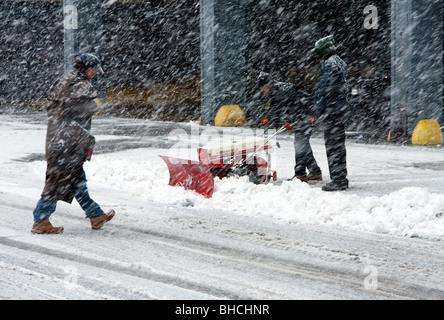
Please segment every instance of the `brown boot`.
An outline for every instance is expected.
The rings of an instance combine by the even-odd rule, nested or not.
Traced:
[[[62,227],[53,227],[49,220],[50,219],[44,219],[38,222],[35,222],[32,228],[31,232],[37,234],[58,234],[63,232],[64,228]]]
[[[306,182],[307,180],[307,176],[298,176],[296,175],[291,178],[286,181],[291,181],[295,179],[297,179],[303,182]]]
[[[321,172],[320,174],[315,174],[309,173],[306,177],[306,181],[322,181],[322,176]]]
[[[108,213],[105,213],[97,217],[90,218],[91,222],[91,227],[96,230],[101,229],[104,224],[114,218],[115,212],[112,208]]]

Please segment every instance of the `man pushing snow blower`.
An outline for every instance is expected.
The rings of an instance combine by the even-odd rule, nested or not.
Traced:
[[[295,88],[293,84],[274,81],[269,74],[261,72],[258,79],[258,85],[262,93],[268,95],[271,102],[267,120],[262,122],[263,126],[269,123],[268,128],[273,127],[278,129],[275,133],[267,137],[244,138],[240,141],[232,141],[228,143],[205,146],[197,150],[199,159],[198,161],[174,158],[160,155],[166,164],[170,173],[169,186],[181,186],[188,190],[193,190],[208,198],[212,197],[214,189],[214,177],[222,178],[235,175],[239,176],[247,175],[252,182],[256,184],[267,183],[271,180],[277,180],[277,173],[271,169],[270,154],[273,149],[272,140],[276,135],[288,130],[294,130],[295,136],[295,176],[293,177],[305,182],[312,180],[322,181],[322,173],[313,155],[309,140],[311,135],[313,122],[309,115],[309,110],[312,100],[309,94]],[[257,155],[265,152],[266,159]],[[285,122],[281,127],[276,126]],[[294,122],[290,125],[288,121]]]
[[[275,81],[270,74],[261,71],[258,78],[258,85],[260,92],[269,98],[269,107],[267,119],[261,121],[261,125],[274,125],[287,122],[295,122],[292,126],[294,133],[295,160],[294,175],[290,180],[296,178],[304,182],[311,181],[322,181],[322,172],[313,155],[312,149],[309,140],[313,130],[313,123],[314,119],[311,114],[310,108],[313,104],[313,98],[307,93],[301,90],[298,90],[294,84]]]

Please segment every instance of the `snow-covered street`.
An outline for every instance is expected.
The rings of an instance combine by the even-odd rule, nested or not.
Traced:
[[[56,226],[62,225],[65,229],[61,235],[31,235],[32,213],[43,187],[46,164],[43,158],[46,129],[46,115],[42,113],[18,115],[0,114],[0,172],[0,299],[271,299],[444,299],[444,149],[440,146],[408,146],[346,142],[350,188],[343,192],[323,192],[320,187],[329,180],[323,137],[318,133],[312,139],[314,154],[323,171],[324,182],[311,184],[285,180],[292,176],[294,161],[293,136],[289,132],[278,136],[279,147],[273,157],[279,181],[265,185],[256,185],[248,181],[248,177],[216,179],[214,195],[209,200],[191,191],[168,185],[168,169],[158,155],[195,156],[195,142],[193,131],[218,134],[222,128],[200,127],[193,123],[168,123],[103,116],[94,119],[92,131],[97,140],[96,152],[85,166],[91,196],[106,210],[114,207],[117,216],[101,230],[91,230],[90,224],[75,201],[70,205],[60,201],[51,221]],[[243,128],[227,128],[223,134],[244,135]]]

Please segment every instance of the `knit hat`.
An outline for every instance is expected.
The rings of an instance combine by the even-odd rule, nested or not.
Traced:
[[[265,86],[269,85],[273,83],[273,80],[270,74],[264,72],[260,72],[258,79],[258,87],[261,88]]]
[[[315,48],[316,52],[321,59],[323,60],[327,59],[332,55],[336,53],[336,49],[335,47],[333,34],[328,36],[323,38],[319,40],[315,43]]]
[[[100,74],[103,74],[104,72],[101,66],[101,62],[99,58],[96,56],[92,54],[88,53],[82,53],[78,58],[82,64],[86,67],[90,67],[94,68],[98,70]]]

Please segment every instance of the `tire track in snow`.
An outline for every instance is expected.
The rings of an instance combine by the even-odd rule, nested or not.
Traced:
[[[363,284],[364,280],[361,273],[337,269],[286,259],[271,255],[248,251],[243,249],[229,247],[161,232],[131,227],[127,228],[123,227],[119,227],[134,232],[144,234],[151,236],[151,241],[155,241],[171,247],[175,247],[181,250],[185,250],[220,259],[249,266],[249,271],[254,268],[276,273],[278,278],[280,276],[287,281],[290,279],[303,278],[317,282],[334,285],[338,284],[345,287],[353,288],[354,290],[366,292],[374,297],[396,299],[444,299],[444,291],[437,289],[429,288],[418,285],[406,283],[394,280],[388,277],[378,276],[378,289],[373,289],[365,288]]]
[[[245,266],[249,271],[261,274],[268,273],[270,277],[283,279],[287,281],[298,281],[302,279],[325,285],[335,285],[364,293],[370,297],[396,299],[412,299],[442,296],[443,292],[395,281],[391,279],[379,277],[379,285],[378,290],[369,290],[364,287],[362,274],[310,264],[237,248],[225,246],[205,241],[193,239],[169,233],[152,230],[122,226],[118,226],[119,230],[123,229],[129,232],[146,235],[148,241],[176,249],[182,252],[187,252],[230,263]],[[137,269],[97,259],[85,257],[37,246],[6,238],[0,238],[0,244],[7,245],[48,255],[59,258],[141,278],[212,295],[217,298],[238,299],[254,299],[239,293],[198,283],[171,275],[160,274],[142,269]],[[85,219],[62,214],[70,219],[79,221]],[[107,225],[107,229],[117,229],[112,225]]]
[[[239,265],[253,273],[270,275],[270,277],[283,279],[283,281],[299,281],[303,279],[319,284],[339,286],[371,297],[397,299],[435,299],[444,297],[444,292],[440,290],[421,286],[379,276],[379,285],[377,290],[371,290],[364,288],[362,274],[355,273],[342,269],[335,269],[285,258],[278,257],[271,253],[265,253],[233,246],[228,246],[203,240],[194,239],[169,232],[162,232],[154,230],[109,224],[107,228],[112,232],[123,231],[130,237],[131,233],[144,235],[144,240],[194,255],[204,256],[210,259],[227,262],[234,266]],[[226,289],[202,283],[198,281],[169,274],[164,274],[142,269],[136,269],[123,262],[103,261],[100,257],[96,258],[81,256],[56,249],[50,249],[37,245],[28,243],[8,237],[0,237],[0,244],[51,256],[57,258],[132,276],[210,295],[217,298],[240,299],[250,299],[255,298],[236,292],[241,290]],[[64,217],[77,223],[84,222],[83,218],[64,213],[59,214]],[[259,292],[261,287],[256,288]]]
[[[185,289],[204,293],[208,295],[212,295],[217,298],[230,299],[252,299],[235,293],[213,287],[211,287],[196,283],[177,277],[170,276],[124,266],[108,262],[64,252],[58,250],[46,248],[38,245],[31,244],[6,237],[0,237],[0,244],[6,246],[34,252],[61,259],[100,268],[119,273],[125,274],[152,281],[163,283],[169,285],[180,287]]]
[[[66,291],[71,291],[68,296],[78,299],[116,299],[117,296],[103,294],[103,290],[99,290],[101,286],[94,285],[94,291],[83,286],[78,283],[74,284],[67,284],[63,274],[60,277],[60,272],[52,267],[45,266],[45,270],[41,271],[35,270],[36,266],[31,263],[26,263],[17,259],[11,259],[9,263],[0,261],[0,268],[2,271],[2,275],[0,279],[0,299],[7,299],[20,297],[20,299],[45,299],[43,300],[55,299],[60,300],[68,298]],[[68,289],[69,288],[76,291],[74,292]],[[5,258],[5,254],[2,258]]]

